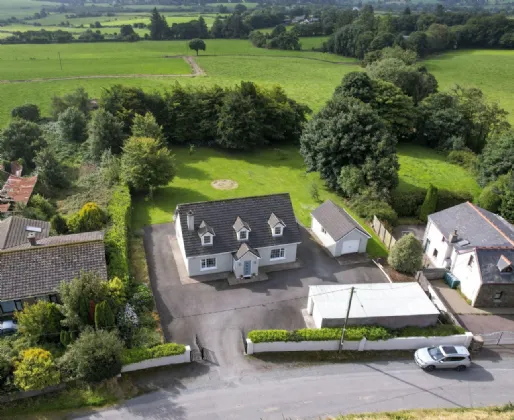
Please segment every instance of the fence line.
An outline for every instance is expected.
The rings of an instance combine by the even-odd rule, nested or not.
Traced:
[[[380,239],[389,250],[396,244],[396,239],[392,235],[386,228],[385,226],[375,215],[373,218],[372,228],[379,237]]]

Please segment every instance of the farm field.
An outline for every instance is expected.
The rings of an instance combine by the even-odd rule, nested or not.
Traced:
[[[432,149],[414,145],[400,144],[398,147],[398,155],[400,166],[399,174],[400,180],[398,190],[404,191],[408,191],[417,187],[428,188],[430,184],[442,189],[458,191],[466,191],[477,197],[481,190],[473,174],[467,170],[457,165],[447,162],[445,155]]]
[[[79,86],[85,87],[93,97],[98,96],[104,87],[119,83],[151,90],[165,88],[177,83],[185,85],[232,85],[244,80],[251,80],[266,86],[280,85],[294,98],[309,105],[313,109],[319,109],[332,94],[335,87],[346,73],[358,69],[355,60],[316,52],[270,50],[255,48],[247,40],[207,40],[207,51],[197,58],[197,62],[207,73],[207,77],[183,78],[151,78],[91,79],[14,83],[0,83],[0,92],[5,99],[0,105],[0,127],[7,123],[11,108],[24,103],[35,103],[41,106],[43,114],[47,113],[52,96],[68,92]],[[60,77],[72,75],[141,74],[178,74],[190,73],[189,67],[180,59],[170,59],[163,56],[195,54],[188,48],[187,41],[151,42],[134,43],[69,44],[55,45],[2,45],[3,54],[0,63],[0,80],[11,80]],[[61,53],[63,68],[61,73],[57,52]]]
[[[296,146],[283,147],[283,154],[277,154],[276,150],[267,150],[257,153],[233,153],[200,147],[191,155],[186,147],[172,149],[176,156],[177,168],[177,177],[168,186],[156,189],[152,200],[134,197],[133,225],[136,230],[147,224],[166,223],[171,221],[176,205],[180,203],[240,197],[285,192],[290,193],[296,215],[303,225],[310,226],[310,212],[319,205],[309,196],[310,185],[314,182],[318,183],[321,200],[331,199],[339,204],[344,205],[342,199],[332,192],[326,190],[316,173],[306,174],[303,160]],[[219,179],[230,179],[238,182],[238,188],[231,190],[219,190],[212,187],[211,182]],[[383,256],[387,253],[374,235],[368,243],[368,252],[374,256]],[[373,231],[361,220],[371,235]]]
[[[493,100],[510,113],[509,120],[514,124],[514,71],[514,51],[496,50],[466,50],[456,52],[446,53],[429,59],[424,62],[430,72],[435,75],[439,83],[440,90],[450,89],[456,84],[466,87],[474,86],[480,88],[487,96],[489,100]]]

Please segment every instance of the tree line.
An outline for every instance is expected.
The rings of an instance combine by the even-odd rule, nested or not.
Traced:
[[[416,53],[396,47],[390,47],[381,51],[381,57],[367,65],[365,72],[353,72],[346,75],[328,102],[305,126],[300,141],[302,154],[308,170],[317,171],[328,186],[352,201],[355,209],[364,217],[371,218],[374,214],[393,224],[398,216],[419,217],[428,191],[423,189],[402,193],[397,191],[399,166],[396,151],[397,142],[418,144],[445,152],[450,162],[462,165],[476,174],[478,182],[486,188],[478,199],[479,205],[514,222],[514,132],[507,120],[507,113],[496,104],[488,101],[479,89],[456,86],[449,91],[439,92],[436,78],[416,62]],[[441,191],[437,192],[438,202],[436,209],[440,210],[473,198],[466,192]]]

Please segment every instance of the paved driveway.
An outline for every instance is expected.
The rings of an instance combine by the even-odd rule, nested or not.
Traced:
[[[206,283],[184,285],[180,283],[168,236],[173,234],[174,227],[171,223],[146,227],[144,240],[151,282],[164,333],[167,340],[190,344],[194,343],[195,333],[199,336],[204,346],[211,351],[212,361],[228,368],[236,368],[238,359],[243,364],[242,351],[242,329],[293,329],[306,327],[300,310],[306,307],[309,285],[324,284],[342,284],[376,282],[388,282],[381,271],[371,262],[342,266],[326,254],[324,250],[302,229],[302,244],[298,249],[298,257],[303,263],[303,268],[270,273],[267,281],[230,287],[225,279]]]

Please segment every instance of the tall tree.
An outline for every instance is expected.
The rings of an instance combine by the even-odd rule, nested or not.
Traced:
[[[161,15],[156,8],[154,8],[151,15],[149,29],[150,27],[150,38],[153,40],[159,40],[166,39],[168,35],[169,30],[169,26],[166,20],[165,16]]]
[[[132,137],[149,137],[161,141],[163,136],[162,127],[158,125],[154,116],[152,113],[149,112],[144,115],[136,114],[133,121],[132,130]]]
[[[57,125],[61,139],[65,141],[80,143],[84,142],[87,138],[87,120],[85,115],[78,108],[71,106],[58,115]]]
[[[90,108],[90,99],[88,94],[85,89],[81,87],[72,92],[61,97],[56,96],[52,97],[51,112],[53,118],[57,120],[58,116],[68,108],[73,106],[83,113],[84,115],[88,115]]]
[[[105,150],[111,150],[113,154],[117,154],[121,152],[122,147],[125,137],[123,130],[123,123],[107,111],[100,109],[94,113],[89,125],[91,155],[96,158],[99,159]]]
[[[168,184],[172,180],[176,173],[174,157],[167,148],[162,146],[158,140],[152,138],[138,137],[131,137],[126,143],[123,149],[123,154],[121,158],[122,177],[127,184],[136,191],[147,191],[159,186]]]
[[[389,134],[380,118],[370,106],[356,99],[339,95],[328,101],[324,108],[307,123],[300,140],[301,146],[300,150],[309,171],[320,171],[320,177],[326,181],[330,188],[339,189],[339,179],[342,169],[349,166],[356,168],[362,173],[363,185],[381,193],[395,187],[398,182],[397,171],[399,167],[395,149],[397,140]]]
[[[33,167],[35,155],[45,144],[40,127],[36,123],[20,119],[14,119],[9,124],[2,132],[0,136],[0,149],[3,159],[11,161],[22,159],[26,166]]]
[[[209,37],[209,33],[207,25],[203,16],[200,16],[198,20],[198,37],[202,39],[205,39]]]
[[[514,131],[512,130],[499,135],[492,137],[487,143],[482,153],[479,157],[479,182],[484,186],[488,183],[495,180],[500,176],[508,173],[512,171],[514,172]]]
[[[34,159],[35,164],[38,176],[38,180],[36,188],[47,197],[54,197],[58,191],[68,187],[70,182],[67,176],[65,167],[57,158],[53,150],[46,146],[45,148],[38,151]]]
[[[192,39],[189,43],[189,49],[197,51],[196,52],[197,57],[198,55],[198,51],[200,50],[204,51],[206,50],[206,46],[204,41],[202,39],[196,38],[194,39]]]

